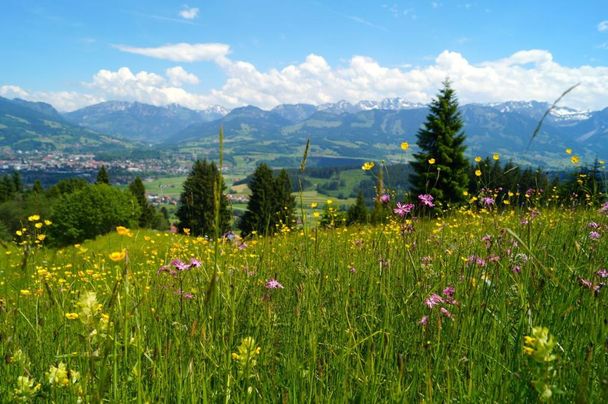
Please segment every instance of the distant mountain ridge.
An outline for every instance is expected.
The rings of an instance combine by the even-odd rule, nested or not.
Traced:
[[[31,102],[19,99],[11,100],[0,96],[0,149],[29,151],[35,150],[44,151],[52,151],[57,150],[71,152],[96,151],[100,150],[109,151],[119,149],[129,148],[133,146],[130,142],[98,133],[90,129],[78,126],[67,122],[63,116],[49,104],[38,102]]]

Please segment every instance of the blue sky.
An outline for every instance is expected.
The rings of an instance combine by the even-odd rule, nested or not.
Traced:
[[[136,100],[160,105],[175,102],[199,109],[216,103],[230,107],[252,103],[268,108],[282,102],[305,102],[316,103],[397,96],[424,103],[433,95],[443,76],[451,77],[464,102],[485,102],[518,99],[552,100],[571,84],[582,83],[569,102],[578,108],[597,109],[608,106],[608,11],[603,1],[369,1],[187,1],[54,1],[4,0],[0,5],[0,26],[2,61],[0,65],[0,95],[48,101],[64,111],[109,99]]]

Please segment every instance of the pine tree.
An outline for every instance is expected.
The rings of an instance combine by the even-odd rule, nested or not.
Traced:
[[[102,165],[97,174],[95,184],[109,184],[110,182],[108,173],[105,166],[106,165]]]
[[[247,210],[241,219],[239,227],[243,236],[246,236],[255,231],[261,234],[273,233],[276,221],[275,217],[276,209],[276,204],[275,200],[277,196],[272,172],[268,165],[262,163],[256,169],[249,184],[251,195],[247,206]]]
[[[16,193],[22,193],[23,191],[23,184],[20,173],[18,171],[14,171],[12,177],[13,184],[13,188]]]
[[[464,158],[465,144],[464,146],[465,135],[462,131],[463,123],[458,107],[458,103],[454,90],[450,87],[450,82],[446,80],[436,98],[430,103],[430,112],[427,116],[425,124],[418,132],[416,141],[421,151],[414,155],[415,160],[412,164],[415,173],[410,177],[414,192],[419,194],[428,193],[434,196],[438,200],[446,202],[459,202],[464,200],[463,192],[467,190],[468,180],[468,161]]]
[[[44,190],[41,184],[40,180],[35,180],[35,181],[32,188],[32,192],[36,194],[41,194],[45,191]]]
[[[129,185],[129,190],[135,197],[141,209],[141,214],[138,219],[138,223],[139,227],[146,228],[151,228],[155,227],[155,223],[158,221],[156,217],[156,211],[154,207],[149,203],[146,196],[145,187],[140,177],[138,175]]]
[[[230,221],[231,215],[228,206],[228,201],[225,195],[226,187],[219,171],[214,162],[208,163],[204,161],[197,160],[194,164],[190,173],[184,184],[176,216],[178,217],[180,230],[188,228],[193,235],[197,235],[213,236],[215,232],[214,201],[214,192],[220,192],[219,221],[219,230],[221,234],[230,229]],[[218,182],[220,184],[218,189],[216,190]]]
[[[368,213],[367,208],[365,204],[363,193],[360,191],[357,197],[355,204],[350,207],[347,212],[347,225],[360,224],[364,224],[368,222]]]
[[[277,224],[291,228],[294,222],[295,198],[292,194],[292,185],[286,170],[282,169],[275,180],[275,184],[276,198],[275,196]]]

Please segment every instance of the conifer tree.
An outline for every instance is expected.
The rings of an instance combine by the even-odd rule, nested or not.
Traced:
[[[106,165],[102,165],[97,174],[95,184],[109,184],[110,182],[108,173],[105,166]]]
[[[410,177],[414,192],[419,194],[428,193],[434,196],[438,200],[446,202],[459,202],[464,200],[463,192],[467,190],[468,180],[468,162],[465,158],[464,153],[466,146],[464,145],[465,135],[462,130],[463,122],[458,107],[458,102],[454,91],[451,87],[449,80],[445,80],[442,88],[435,99],[431,102],[425,124],[418,132],[417,141],[420,151],[414,155],[415,160],[412,164],[415,173]]]
[[[146,228],[154,228],[157,221],[156,212],[155,208],[148,202],[145,191],[145,187],[140,177],[138,175],[129,185],[129,190],[135,197],[141,209],[141,214],[138,219],[138,223],[139,227]]]
[[[246,236],[255,231],[261,234],[273,233],[276,221],[275,217],[277,203],[275,201],[277,194],[272,172],[267,164],[262,163],[256,169],[249,184],[251,195],[247,206],[247,210],[241,219],[239,227],[243,236]]]
[[[277,219],[276,223],[291,228],[294,221],[295,198],[292,194],[292,185],[286,170],[282,169],[275,180],[276,197],[275,198]]]
[[[350,207],[347,212],[347,225],[360,224],[364,224],[368,222],[368,213],[367,208],[365,204],[363,193],[360,191],[357,197],[355,204]]]
[[[221,234],[230,229],[230,221],[231,215],[228,206],[228,201],[225,194],[226,187],[219,171],[214,162],[208,163],[204,161],[197,160],[194,164],[190,173],[183,186],[183,191],[180,197],[179,206],[176,214],[179,219],[179,229],[183,231],[187,227],[193,235],[198,235],[213,236],[215,229],[214,206],[214,192],[220,192],[219,219],[219,230]],[[220,189],[216,189],[219,181]]]

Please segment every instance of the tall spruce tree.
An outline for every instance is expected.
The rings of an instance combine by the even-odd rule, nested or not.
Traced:
[[[275,180],[275,185],[276,195],[275,200],[276,206],[277,224],[291,228],[294,222],[295,198],[292,194],[292,185],[288,174],[286,170],[282,169]]]
[[[203,161],[197,160],[194,164],[190,173],[184,184],[182,193],[180,197],[179,206],[176,214],[179,219],[179,227],[182,232],[184,228],[189,228],[192,235],[197,235],[213,236],[215,233],[215,217],[214,192],[219,192],[219,230],[221,234],[230,229],[230,220],[231,216],[228,205],[228,201],[225,194],[226,187],[219,171],[214,162],[209,163],[205,160]],[[219,190],[217,185],[219,183]]]
[[[363,192],[359,191],[355,204],[350,207],[347,212],[347,225],[360,224],[364,224],[368,222],[368,212],[367,208],[365,204]]]
[[[241,219],[239,227],[243,236],[246,236],[255,231],[260,234],[264,234],[273,233],[276,222],[275,218],[277,193],[275,188],[275,184],[272,171],[267,164],[262,163],[256,169],[249,184],[251,195],[247,206],[247,210]]]
[[[141,213],[138,219],[138,223],[139,227],[146,228],[154,228],[158,221],[155,208],[148,202],[145,191],[145,187],[140,177],[138,175],[129,185],[129,190],[135,197],[141,209]]]
[[[95,184],[109,184],[110,182],[108,173],[106,168],[103,164],[98,171],[96,179]]]
[[[419,194],[428,193],[434,196],[437,200],[445,202],[460,202],[464,200],[464,193],[467,189],[469,179],[468,174],[468,162],[464,156],[465,146],[465,135],[462,130],[463,122],[458,107],[458,102],[454,91],[451,87],[450,82],[446,79],[443,83],[443,87],[430,105],[430,111],[422,128],[417,133],[417,143],[421,151],[415,154],[415,161],[411,163],[415,173],[410,177],[414,192]]]

